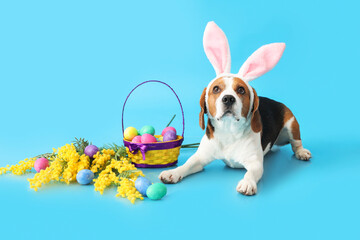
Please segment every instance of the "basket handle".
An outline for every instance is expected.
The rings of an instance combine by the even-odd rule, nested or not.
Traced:
[[[134,87],[131,91],[127,96],[123,105],[122,112],[122,131],[124,135],[124,111],[126,103],[128,99],[134,90],[140,86],[146,83],[152,82],[159,83],[160,83],[166,86],[171,89],[172,93],[173,92],[177,99],[179,103],[181,110],[182,114],[183,128],[182,133],[182,137],[184,137],[185,124],[184,113],[182,105],[180,100],[178,96],[174,90],[169,85],[164,82],[157,80],[149,80],[141,83]]]

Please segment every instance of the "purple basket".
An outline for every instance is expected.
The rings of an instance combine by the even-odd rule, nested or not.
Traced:
[[[156,83],[160,83],[170,88],[175,95],[179,103],[181,109],[182,115],[183,126],[182,135],[178,135],[176,140],[166,142],[148,143],[133,143],[123,138],[124,144],[127,150],[130,159],[135,166],[141,168],[160,168],[172,166],[177,164],[177,160],[179,155],[181,146],[184,139],[184,135],[185,123],[184,114],[181,102],[179,98],[173,89],[167,84],[161,81],[155,80],[151,80],[140,83],[136,86],[132,90],[128,95],[125,100],[122,111],[122,130],[124,134],[124,112],[126,103],[129,97],[135,89],[144,84],[152,82]],[[160,136],[159,134],[154,136]]]

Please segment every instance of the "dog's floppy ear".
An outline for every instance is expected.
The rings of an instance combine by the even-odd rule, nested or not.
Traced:
[[[238,74],[242,80],[249,82],[261,76],[272,69],[276,65],[280,59],[285,49],[285,43],[271,43],[273,44],[268,44],[261,47],[254,52],[245,62],[240,69]]]
[[[214,68],[217,75],[224,73],[229,73],[231,66],[231,61],[229,45],[226,36],[222,30],[212,21],[207,23],[204,33],[203,40],[203,44],[205,52],[209,60]]]
[[[205,87],[200,98],[200,104],[201,110],[199,116],[199,124],[203,131],[205,129],[204,114],[208,113],[207,112],[205,100],[206,93],[206,89]]]
[[[254,132],[259,132],[262,130],[262,126],[261,117],[259,111],[259,98],[255,89],[253,89],[254,97],[252,112],[251,119],[251,127]]]

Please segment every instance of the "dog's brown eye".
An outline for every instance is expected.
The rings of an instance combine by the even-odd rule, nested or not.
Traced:
[[[215,93],[219,93],[220,92],[220,88],[217,86],[216,85],[213,89],[214,94]]]
[[[242,95],[245,94],[245,89],[243,87],[239,87],[237,90],[238,93]]]

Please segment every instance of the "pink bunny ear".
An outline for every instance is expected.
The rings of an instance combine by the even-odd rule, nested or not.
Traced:
[[[285,43],[271,43],[273,44],[268,44],[261,47],[254,52],[245,62],[240,69],[238,74],[242,80],[246,81],[250,81],[261,76],[272,69],[276,65],[280,59],[285,49]]]
[[[209,60],[213,66],[215,70],[217,75],[224,73],[230,73],[231,64],[230,51],[228,41],[224,33],[213,21],[212,21],[208,23],[204,32],[203,41],[204,49],[207,56]]]

